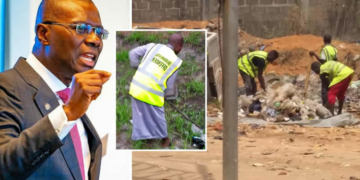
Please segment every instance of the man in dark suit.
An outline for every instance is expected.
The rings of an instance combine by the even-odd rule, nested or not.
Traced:
[[[38,11],[36,23],[36,38],[32,53],[26,59],[20,58],[14,68],[0,74],[0,179],[99,179],[102,150],[101,141],[95,129],[85,114],[92,100],[94,100],[100,95],[103,84],[109,79],[111,74],[107,72],[93,69],[102,50],[103,44],[102,40],[106,38],[108,33],[102,26],[98,10],[91,0],[43,0]]]

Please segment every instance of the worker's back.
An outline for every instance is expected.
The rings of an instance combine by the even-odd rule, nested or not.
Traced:
[[[238,68],[242,71],[249,75],[253,78],[257,76],[258,68],[259,67],[255,66],[253,62],[252,61],[254,57],[257,57],[263,59],[265,62],[265,70],[267,63],[268,65],[267,56],[267,52],[263,51],[253,51],[241,57],[238,61]]]
[[[134,76],[130,86],[130,93],[134,98],[152,105],[161,107],[164,103],[164,92],[167,87],[166,84],[168,78],[181,66],[182,60],[178,58],[174,51],[170,48],[165,45],[161,44],[155,44],[151,49],[144,57],[139,66]]]
[[[338,52],[336,48],[329,44],[325,45],[322,49],[320,53],[322,58],[323,58],[327,61],[337,61],[337,52]]]
[[[339,62],[335,61],[327,61],[327,62],[320,66],[320,74],[324,74],[325,73],[329,74],[328,78],[330,82],[329,88],[330,87],[340,82],[346,78],[354,72],[354,70],[347,66]]]

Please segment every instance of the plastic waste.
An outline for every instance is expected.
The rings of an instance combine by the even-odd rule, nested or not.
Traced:
[[[200,137],[194,136],[193,135],[192,140],[193,147],[196,147],[198,149],[205,149],[205,141],[201,139],[203,138]]]

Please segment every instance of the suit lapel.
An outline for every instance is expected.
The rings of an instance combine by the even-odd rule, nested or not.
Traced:
[[[39,110],[43,116],[47,115],[57,107],[60,105],[57,98],[50,88],[40,76],[36,72],[25,60],[24,58],[20,58],[14,67],[26,82],[37,90],[34,100]],[[82,178],[75,150],[70,134],[69,134],[62,140],[64,145],[60,149],[61,152],[72,174],[75,179],[82,179]],[[85,127],[89,124],[88,123],[84,123]]]
[[[16,64],[14,68],[27,83],[29,85],[36,89],[36,93],[34,97],[33,98],[39,110],[43,116],[45,116],[56,108],[59,104],[57,99],[55,95],[50,88],[45,82],[25,60],[24,58],[20,58]]]

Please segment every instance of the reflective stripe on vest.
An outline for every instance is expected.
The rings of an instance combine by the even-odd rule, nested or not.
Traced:
[[[336,61],[329,61],[320,66],[320,74],[326,73],[329,74],[328,78],[330,82],[329,88],[330,87],[340,82],[346,78],[355,71],[352,70],[352,69],[341,63]]]
[[[164,103],[164,92],[167,87],[166,86],[167,79],[181,66],[182,60],[178,58],[172,49],[164,45],[160,44],[155,44],[144,57],[137,70],[134,76],[130,85],[130,89],[129,94],[133,96],[134,98],[152,105],[162,107]]]
[[[257,76],[258,71],[258,67],[257,67],[253,64],[252,59],[255,57],[259,57],[263,59],[264,59],[265,63],[264,71],[266,69],[268,62],[266,59],[267,57],[267,53],[263,51],[253,51],[255,52],[251,52],[241,57],[238,61],[238,68],[244,72],[249,75],[253,78]]]
[[[334,47],[330,45],[326,45],[326,46],[322,48],[322,51],[324,51],[326,57],[326,61],[335,60],[337,55],[337,49]]]

